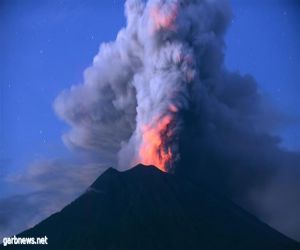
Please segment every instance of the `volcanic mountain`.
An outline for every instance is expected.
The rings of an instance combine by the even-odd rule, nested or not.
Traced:
[[[163,172],[153,166],[139,165],[123,173],[111,168],[106,171],[92,184],[88,190],[77,199],[59,212],[51,216],[34,227],[20,234],[21,237],[48,237],[48,245],[42,248],[51,249],[115,250],[178,250],[255,250],[293,250],[300,249],[300,245],[276,231],[239,207],[229,200],[210,191],[205,187],[174,175]],[[35,248],[36,246],[26,246],[13,246],[14,249]]]

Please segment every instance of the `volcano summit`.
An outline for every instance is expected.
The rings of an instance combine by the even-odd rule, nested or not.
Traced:
[[[61,211],[51,216],[34,227],[20,234],[19,237],[33,237],[48,236],[48,244],[45,249],[70,249],[133,250],[176,249],[185,250],[199,249],[208,250],[251,250],[255,249],[272,250],[293,250],[300,249],[300,245],[276,231],[222,196],[209,191],[206,187],[195,184],[187,179],[178,178],[174,175],[163,172],[152,166],[145,166],[140,164],[130,170],[121,172],[109,167],[88,189],[85,193]],[[14,249],[24,249],[24,246],[14,246]]]

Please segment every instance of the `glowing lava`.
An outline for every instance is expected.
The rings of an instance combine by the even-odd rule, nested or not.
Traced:
[[[165,172],[167,171],[167,167],[169,166],[172,159],[172,151],[170,147],[166,145],[166,140],[172,136],[172,132],[170,129],[170,124],[172,121],[171,115],[166,115],[155,123],[154,125],[144,125],[141,130],[142,134],[142,143],[140,147],[139,154],[139,161],[145,165],[153,165],[157,167],[161,170]]]

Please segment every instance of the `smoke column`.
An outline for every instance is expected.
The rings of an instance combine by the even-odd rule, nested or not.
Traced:
[[[115,42],[102,45],[99,54],[95,57],[93,66],[86,71],[84,85],[77,86],[62,94],[56,101],[55,105],[57,113],[73,127],[72,131],[64,137],[65,142],[72,146],[106,151],[112,147],[115,152],[119,150],[119,167],[125,167],[132,166],[139,162],[149,165],[155,165],[165,172],[171,170],[180,157],[178,144],[183,122],[181,112],[189,109],[191,85],[201,84],[199,68],[201,63],[197,57],[206,50],[207,45],[215,43],[222,51],[222,35],[224,28],[215,23],[215,19],[227,19],[230,15],[227,4],[223,1],[150,1],[146,2],[128,0],[126,4],[127,27],[120,31]],[[89,100],[82,101],[80,95],[90,95]],[[114,126],[126,126],[115,132],[111,130]],[[92,138],[95,131],[97,137]],[[93,141],[100,137],[99,142]],[[108,127],[115,122],[113,127]]]
[[[185,175],[208,184],[229,196],[245,207],[289,232],[300,232],[300,220],[291,224],[282,226],[288,219],[281,214],[287,214],[294,220],[296,211],[291,208],[300,206],[295,190],[300,188],[296,180],[300,178],[300,154],[296,152],[289,152],[279,148],[280,138],[269,134],[275,116],[266,100],[262,96],[254,79],[250,76],[228,71],[224,65],[224,36],[231,20],[231,11],[229,1],[223,0],[127,0],[125,4],[126,26],[120,30],[114,42],[102,44],[90,67],[84,72],[84,82],[61,93],[55,101],[54,106],[56,113],[71,126],[71,130],[62,136],[64,141],[69,147],[86,151],[103,163],[117,165],[121,169],[129,168],[140,162],[147,165],[152,164],[164,171],[174,172],[178,175]],[[274,194],[281,186],[293,197],[286,201],[284,193],[280,196]],[[274,210],[275,203],[282,203],[280,212]],[[278,197],[267,204],[265,197]]]
[[[135,73],[131,83],[136,90],[137,106],[136,127],[129,141],[121,150],[120,155],[121,161],[128,165],[128,161],[124,160],[123,155],[132,155],[129,159],[133,163],[141,162],[147,165],[154,165],[165,171],[171,170],[175,161],[179,159],[180,155],[178,151],[178,139],[181,129],[182,119],[179,113],[184,109],[188,109],[189,96],[188,85],[196,81],[196,73],[193,46],[189,45],[185,37],[179,35],[182,29],[180,26],[180,15],[187,15],[179,11],[184,8],[183,4],[178,1],[160,2],[162,1],[153,1],[144,6],[141,3],[128,1],[127,4],[128,27],[136,29],[137,36],[141,39],[140,44],[141,54],[139,58],[142,68]],[[139,14],[131,24],[131,15],[138,10]]]

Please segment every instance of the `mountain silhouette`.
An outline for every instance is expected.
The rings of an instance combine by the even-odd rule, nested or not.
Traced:
[[[130,170],[121,172],[109,167],[80,197],[60,211],[46,219],[32,228],[17,236],[22,237],[48,237],[48,245],[40,248],[60,250],[68,249],[95,250],[220,250],[300,250],[298,243],[281,234],[242,209],[229,200],[210,191],[205,187],[174,175],[163,172],[153,166],[144,166],[140,164]],[[7,248],[11,249],[37,249],[37,246],[29,246],[20,245]]]

